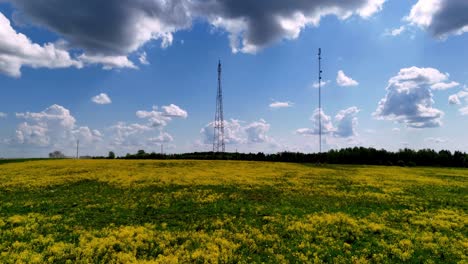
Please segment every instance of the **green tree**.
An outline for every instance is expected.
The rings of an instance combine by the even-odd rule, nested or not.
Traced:
[[[116,156],[114,152],[112,151],[110,151],[108,155],[108,159],[115,159]]]

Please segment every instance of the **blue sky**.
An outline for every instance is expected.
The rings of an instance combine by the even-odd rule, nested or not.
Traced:
[[[389,0],[317,1],[189,1],[181,0],[164,3],[156,0],[94,2],[90,0],[72,4],[54,0],[29,1],[11,0],[0,3],[0,157],[28,157],[45,156],[53,150],[60,150],[69,155],[74,153],[74,142],[79,139],[82,146],[81,154],[105,155],[111,150],[120,155],[140,149],[158,152],[162,143],[167,152],[209,151],[211,147],[217,79],[217,63],[219,58],[223,65],[223,84],[227,150],[276,152],[285,151],[318,152],[317,117],[322,114],[325,149],[358,146],[385,148],[391,150],[407,147],[416,149],[427,148],[468,151],[466,136],[468,113],[468,55],[464,52],[468,43],[468,3],[463,0],[433,0],[403,1]],[[317,50],[320,46],[323,52],[323,77],[326,82],[322,90],[323,106],[322,113],[318,112],[317,65]]]

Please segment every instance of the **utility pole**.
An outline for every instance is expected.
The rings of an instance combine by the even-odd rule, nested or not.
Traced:
[[[321,88],[322,78],[321,73],[322,75],[321,64],[321,48],[319,48],[318,53],[319,74],[319,97],[318,95],[319,103],[319,153],[323,152],[322,151],[322,138],[321,140],[322,134],[321,115],[322,114],[321,101]]]
[[[219,61],[218,66],[218,84],[216,100],[216,108],[214,126],[213,152],[225,152],[224,129],[223,103],[222,91],[221,80],[222,67],[221,66],[221,61]]]
[[[76,159],[79,159],[79,140],[77,140],[76,145]]]

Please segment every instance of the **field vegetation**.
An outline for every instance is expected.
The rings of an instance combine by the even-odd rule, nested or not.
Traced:
[[[235,161],[196,161],[184,160],[168,161],[134,160],[40,160],[0,164],[0,263],[153,263],[296,263],[300,262],[315,263],[468,263],[468,245],[467,186],[468,170],[449,168],[415,168],[372,166],[319,166],[303,164]]]

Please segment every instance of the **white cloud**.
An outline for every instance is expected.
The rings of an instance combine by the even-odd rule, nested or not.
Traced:
[[[153,111],[147,111],[141,110],[136,112],[136,116],[143,119],[148,119],[150,126],[163,128],[163,127],[167,126],[168,122],[172,120],[172,118],[187,118],[188,115],[187,112],[176,105],[172,104],[168,106],[162,106],[163,111],[159,111],[157,106],[153,106]]]
[[[432,143],[440,144],[443,143],[447,143],[449,140],[445,138],[435,137],[437,138],[431,137],[427,137],[429,138],[425,138],[424,141]]]
[[[321,114],[322,135],[329,135],[333,137],[340,138],[347,138],[351,137],[356,136],[356,128],[358,121],[356,115],[360,110],[354,106],[346,109],[341,110],[336,114],[335,118],[335,122],[333,124],[332,118],[324,113],[322,109]],[[317,108],[310,120],[313,121],[314,127],[312,128],[301,128],[296,130],[295,133],[301,135],[319,135],[319,111]]]
[[[165,116],[179,118],[187,118],[188,116],[187,111],[186,111],[182,109],[178,106],[173,104],[168,105],[170,106],[164,106],[162,107]]]
[[[412,8],[409,15],[404,19],[412,24],[423,27],[429,27],[432,23],[433,18],[434,14],[440,10],[442,1],[440,0],[419,0]]]
[[[468,32],[468,16],[465,15],[468,13],[468,1],[464,0],[419,0],[412,8],[409,15],[403,18],[412,25],[428,30],[436,37],[444,38],[450,35],[459,35]]]
[[[358,82],[347,76],[345,74],[342,70],[339,70],[337,74],[337,76],[336,81],[339,86],[357,86],[358,84]]]
[[[284,108],[288,108],[293,106],[294,105],[293,103],[288,101],[284,102],[278,101],[274,101],[276,102],[273,102],[268,106],[273,109]]]
[[[152,111],[148,111],[140,110],[136,112],[136,117],[144,119],[148,119],[152,127],[163,127],[167,126],[168,121],[172,120],[171,119],[170,117],[164,115],[164,113],[159,111],[158,110],[157,106],[154,106]]]
[[[77,57],[82,62],[89,65],[96,64],[98,64],[102,65],[103,69],[106,70],[110,70],[118,68],[125,68],[138,69],[138,68],[133,62],[129,60],[127,56],[121,56],[99,55],[91,55],[83,54]]]
[[[141,64],[145,65],[149,65],[150,64],[147,59],[147,54],[146,52],[142,52],[141,54],[140,52],[139,58],[138,58]]]
[[[445,90],[459,86],[459,83],[454,81],[447,83],[441,82],[433,84],[431,87],[434,90]],[[448,77],[448,73],[446,76]]]
[[[104,93],[100,93],[100,94],[95,96],[91,98],[92,102],[103,105],[104,104],[111,104],[112,102],[108,95]]]
[[[243,144],[247,142],[245,132],[240,120],[233,119],[229,120],[224,120],[224,140],[226,144]],[[204,127],[199,131],[202,136],[202,140],[204,144],[212,144],[214,137],[214,122],[211,122]]]
[[[450,95],[448,99],[449,103],[449,104],[454,105],[460,105],[461,103],[461,102],[457,94],[452,94],[454,95]]]
[[[401,69],[398,74],[390,79],[388,83],[386,96],[379,102],[378,107],[374,114],[375,118],[395,121],[406,124],[408,127],[417,128],[438,127],[442,125],[441,119],[444,114],[440,109],[433,108],[434,101],[432,91],[445,87],[450,86],[451,83],[446,83],[450,75],[442,73],[436,69],[432,68],[424,68],[413,67]]]
[[[322,133],[323,135],[328,134],[330,134],[336,131],[335,127],[333,125],[331,117],[325,114],[323,110],[319,112],[319,109],[315,109],[314,113],[310,119],[313,123],[314,127],[312,129],[308,128],[301,128],[297,130],[296,131],[297,134],[304,135],[318,135],[320,131],[319,130],[320,126],[319,123],[321,123]]]
[[[6,113],[2,112],[0,112],[0,118],[6,118],[8,115]]]
[[[65,50],[58,47],[53,43],[47,43],[42,46],[32,42],[28,37],[21,33],[17,33],[11,26],[10,22],[0,11],[0,72],[9,76],[16,77],[21,77],[21,68],[24,66],[35,68],[64,68],[73,67],[80,68],[82,67],[82,63],[71,58],[70,54]]]
[[[406,26],[401,26],[398,28],[396,28],[386,31],[384,35],[393,36],[398,36],[404,32],[405,30],[406,32]]]
[[[320,83],[322,88],[328,85],[331,81],[329,80],[323,81],[322,79],[321,83]],[[313,88],[317,88],[318,90],[319,86],[319,82],[314,82],[312,85]]]
[[[11,29],[8,19],[1,15],[0,27],[5,34],[0,36],[0,47],[14,37],[17,41],[7,47],[22,47],[20,51],[0,53],[0,70],[5,74],[18,77],[22,66],[57,68],[98,64],[107,70],[111,69],[128,68],[137,69],[137,67],[128,57],[139,51],[150,42],[157,40],[161,42],[161,47],[166,48],[174,43],[174,32],[189,29],[194,21],[205,21],[215,28],[227,32],[232,52],[255,53],[261,49],[282,40],[297,39],[305,28],[312,26],[317,27],[324,16],[335,16],[342,20],[355,16],[367,19],[382,9],[385,0],[314,1],[296,2],[273,0],[268,2],[258,1],[204,1],[196,0],[152,1],[148,0],[132,1],[109,0],[97,5],[94,0],[83,0],[75,2],[63,2],[51,0],[36,1],[24,0],[10,0],[28,23],[49,30],[66,40],[66,49],[83,52],[75,58],[71,58],[69,52],[50,43],[41,46],[30,42],[25,35],[17,34]],[[138,59],[141,64],[148,64],[145,51],[139,53]],[[101,14],[105,8],[106,15]],[[82,18],[86,13],[86,19]]]
[[[268,124],[265,120],[261,119],[259,121],[253,122],[249,124],[245,127],[245,131],[247,135],[247,142],[250,143],[261,143],[268,142],[272,141],[271,137],[266,136],[270,128],[270,124]]]
[[[40,112],[34,112],[16,113],[17,118],[25,119],[26,121],[18,125],[16,132],[16,142],[20,144],[26,144],[44,147],[63,147],[72,144],[78,139],[86,145],[100,141],[102,137],[101,133],[97,130],[92,130],[87,127],[80,127],[76,126],[76,120],[71,114],[69,110],[59,105],[55,104]]]
[[[159,111],[157,106],[153,106],[152,111],[148,111],[140,110],[136,112],[136,117],[143,119],[147,119],[147,124],[134,124],[128,125],[123,122],[121,122],[111,128],[115,133],[115,138],[112,144],[132,149],[144,147],[146,145],[151,146],[157,144],[171,142],[173,141],[173,137],[168,133],[163,131],[163,130],[173,118],[187,118],[187,112],[176,105],[171,104],[168,106],[162,106],[163,111]],[[154,136],[154,131],[159,131],[159,136]]]
[[[82,126],[72,131],[72,136],[73,134],[74,138],[79,140],[81,145],[82,144],[94,144],[94,143],[102,141],[102,135],[99,130],[92,130],[88,127],[84,127]]]
[[[463,107],[459,109],[459,112],[463,115],[468,115],[468,106],[464,107]]]
[[[244,122],[234,119],[229,120],[224,120],[224,138],[226,144],[235,144],[239,145],[244,144],[256,144],[263,143],[276,144],[275,140],[267,135],[271,126],[265,120],[261,119],[257,121],[244,125],[242,123]],[[214,132],[213,121],[201,129],[202,141],[205,144],[212,144],[214,137]]]
[[[132,145],[132,139],[137,138],[135,139],[140,139],[141,137],[139,135],[147,131],[151,131],[153,129],[150,127],[145,125],[137,124],[127,124],[124,122],[119,122],[115,125],[110,127],[110,129],[114,132],[113,135],[112,144],[115,145]]]
[[[455,94],[449,96],[448,100],[450,105],[466,105],[465,107],[461,107],[459,110],[459,112],[463,115],[468,115],[468,87],[466,86],[465,85],[464,89]]]
[[[19,124],[16,131],[16,139],[19,144],[30,144],[40,146],[46,146],[50,145],[50,138],[47,133],[48,132],[48,128],[46,124],[31,125],[26,122],[22,122],[24,123]]]
[[[401,131],[400,128],[392,128],[392,131],[398,133]]]
[[[353,106],[344,110],[339,111],[337,115],[335,116],[336,126],[335,136],[347,138],[348,137],[355,136],[356,134],[356,128],[358,121],[356,114],[360,111],[357,107]]]
[[[155,145],[163,143],[168,143],[173,141],[173,138],[169,133],[161,131],[159,136],[155,137],[152,137],[148,139],[148,142]]]
[[[133,123],[135,124],[128,124],[124,122],[119,122],[115,125],[110,127],[111,133],[111,139],[110,144],[115,147],[121,150],[134,151],[138,149],[144,149],[149,147],[153,147],[165,143],[169,143],[174,140],[172,136],[168,133],[159,128],[151,126],[152,125]]]

